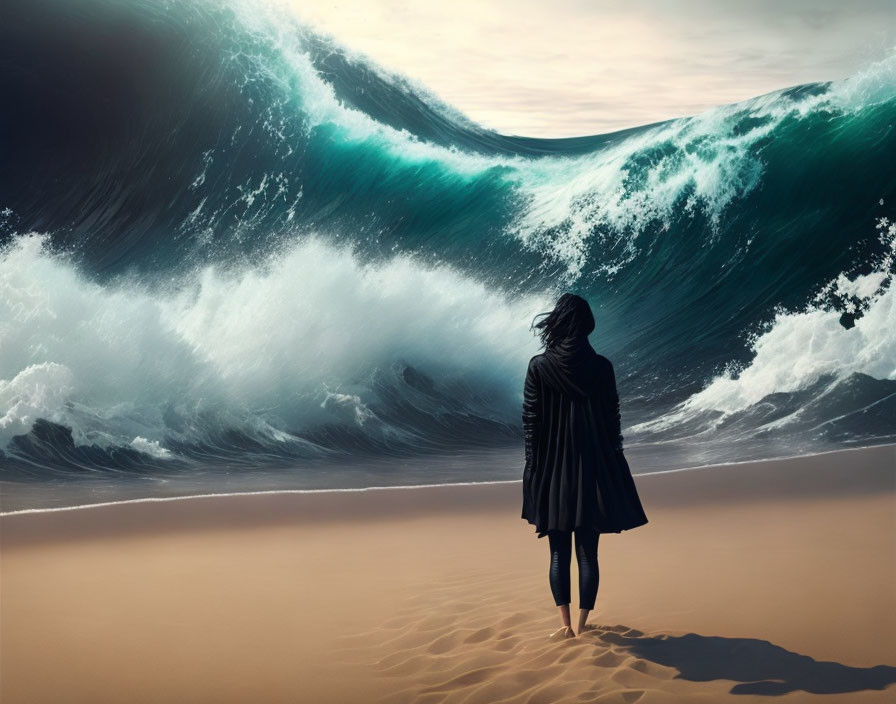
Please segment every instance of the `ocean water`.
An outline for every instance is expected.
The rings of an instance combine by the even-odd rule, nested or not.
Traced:
[[[591,344],[616,365],[627,454],[636,473],[815,452],[896,441],[896,224],[896,54],[839,81],[790,87],[696,115],[608,134],[568,139],[533,139],[485,130],[408,78],[390,73],[295,20],[252,0],[6,0],[0,12],[0,357],[0,479],[8,496],[24,483],[64,486],[146,485],[347,487],[509,479],[522,472],[521,400],[526,361],[540,349],[528,325],[567,289],[590,300],[597,320]]]

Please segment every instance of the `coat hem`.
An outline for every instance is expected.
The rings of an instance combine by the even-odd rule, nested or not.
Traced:
[[[649,523],[649,519],[645,518],[625,527],[617,527],[613,528],[592,526],[600,533],[610,533],[617,534],[640,527]],[[574,528],[570,529],[556,528],[539,528],[537,523],[533,520],[525,516],[521,516],[521,519],[534,526],[537,534],[537,538],[541,538],[546,537],[549,530],[574,530]],[[583,526],[575,526],[578,528]]]

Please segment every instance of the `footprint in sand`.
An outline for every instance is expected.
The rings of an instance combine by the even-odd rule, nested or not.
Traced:
[[[515,636],[510,636],[512,637],[505,638],[498,641],[494,644],[493,649],[500,652],[506,652],[514,649],[519,642],[519,638]]]
[[[490,638],[494,635],[494,629],[490,627],[486,627],[475,631],[464,640],[464,643],[478,643]]]
[[[518,626],[529,621],[532,616],[522,612],[517,612],[499,620],[496,625],[500,627],[509,627]]]

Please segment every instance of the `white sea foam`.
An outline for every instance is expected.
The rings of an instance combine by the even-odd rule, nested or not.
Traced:
[[[54,362],[45,362],[28,365],[8,380],[0,378],[0,447],[4,446],[11,436],[28,432],[35,420],[39,418],[59,422],[63,417],[65,404],[73,388],[71,369],[65,366]],[[11,336],[7,337],[9,321],[5,324],[0,323],[0,340],[8,341]]]
[[[173,457],[173,453],[160,445],[159,441],[151,441],[139,436],[131,441],[130,446],[140,452],[160,459],[167,459]]]
[[[662,430],[706,412],[715,412],[714,425],[729,416],[755,405],[771,394],[793,392],[806,388],[826,378],[830,388],[857,372],[879,379],[896,380],[896,284],[891,273],[896,252],[896,226],[883,218],[877,224],[890,248],[872,272],[851,279],[842,274],[822,289],[842,295],[857,295],[867,308],[849,330],[840,323],[841,313],[816,300],[800,311],[779,311],[765,330],[755,335],[750,347],[755,356],[744,369],[727,371],[712,379],[705,388],[690,397],[671,412],[661,417],[632,427],[631,432]],[[798,412],[793,416],[778,420],[779,425],[797,417]]]
[[[775,127],[770,121],[735,136],[733,129],[742,108],[729,106],[639,132],[618,144],[585,156],[565,159],[557,158],[529,161],[505,177],[514,180],[527,206],[509,230],[526,245],[565,263],[570,280],[579,277],[591,263],[588,259],[589,242],[596,236],[610,237],[611,247],[607,247],[597,269],[609,275],[636,254],[638,236],[651,221],[668,222],[679,212],[694,214],[698,209],[706,213],[712,225],[717,225],[726,206],[736,198],[748,194],[760,181],[762,166],[750,152],[751,146]],[[645,161],[635,168],[635,160]]]
[[[533,160],[515,166],[505,177],[514,181],[528,204],[510,231],[526,245],[565,263],[570,280],[577,278],[591,266],[608,276],[616,272],[637,253],[637,238],[647,224],[654,222],[668,223],[675,215],[703,212],[714,229],[720,224],[725,208],[760,185],[764,166],[754,147],[788,118],[802,119],[819,111],[852,112],[896,98],[896,52],[889,57],[817,93],[792,95],[787,88],[734,104],[720,106],[688,118],[674,120],[639,132],[609,148],[580,157]],[[608,245],[600,262],[588,261],[589,243],[596,237],[604,237]],[[751,127],[744,129],[744,118],[754,119]],[[712,228],[707,243],[718,233]]]
[[[210,265],[182,281],[151,289],[132,280],[105,287],[84,279],[66,259],[47,253],[43,235],[19,237],[0,254],[0,448],[40,417],[72,427],[76,444],[130,446],[157,457],[167,457],[166,439],[200,442],[211,432],[234,428],[265,441],[298,442],[290,433],[323,422],[349,422],[366,431],[388,434],[369,405],[378,400],[371,386],[376,372],[396,363],[409,364],[441,384],[463,385],[481,394],[478,410],[513,423],[527,358],[536,352],[537,342],[527,329],[532,313],[550,306],[544,297],[506,297],[446,266],[427,268],[409,256],[398,256],[378,266],[361,264],[349,248],[337,248],[314,236],[283,251],[264,267],[227,273]]]
[[[832,84],[831,89],[823,98],[832,104],[844,109],[862,109],[869,106],[891,101],[896,93],[896,47],[892,47],[885,58],[871,63],[851,76]]]

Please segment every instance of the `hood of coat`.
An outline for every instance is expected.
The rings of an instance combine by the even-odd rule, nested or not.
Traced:
[[[597,354],[591,346],[586,335],[565,339],[545,350],[540,368],[544,381],[553,387],[573,396],[590,396],[597,387],[599,367]]]

